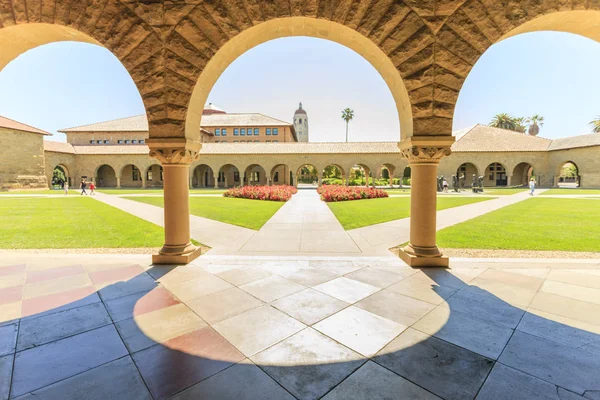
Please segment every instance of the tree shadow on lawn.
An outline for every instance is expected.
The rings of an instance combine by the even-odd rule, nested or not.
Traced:
[[[292,349],[320,354],[320,342],[309,348],[299,348],[293,344],[281,350],[287,358],[280,363],[262,363],[251,355],[252,363],[209,325],[203,324],[197,329],[171,339],[161,340],[160,321],[145,321],[144,325],[156,328],[152,335],[143,332],[133,317],[140,319],[147,313],[181,304],[168,291],[154,281],[169,273],[173,267],[154,266],[147,271],[123,282],[115,283],[72,303],[24,318],[20,322],[22,336],[28,326],[53,326],[62,331],[63,339],[24,350],[16,348],[11,397],[34,393],[22,399],[127,399],[148,398],[147,387],[154,398],[202,399],[293,399],[292,395],[302,399],[433,399],[437,396],[446,399],[596,399],[600,394],[600,335],[559,323],[514,307],[486,290],[466,284],[446,270],[424,271],[435,282],[430,289],[443,297],[448,297],[448,288],[461,288],[432,312],[448,316],[425,323],[427,317],[405,330],[371,358],[349,351],[345,361],[308,363],[285,351]],[[93,306],[110,308],[112,318],[100,327],[82,328],[86,320],[75,317],[64,324],[65,314]],[[8,386],[10,380],[0,381],[0,392]],[[321,335],[309,328],[306,334]],[[415,328],[423,329],[436,337],[430,336]]]

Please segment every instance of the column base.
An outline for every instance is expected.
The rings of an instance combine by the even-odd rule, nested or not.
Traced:
[[[410,266],[418,268],[425,267],[442,267],[446,268],[449,267],[449,257],[443,255],[437,247],[429,248],[416,248],[410,244],[399,251],[399,257]]]
[[[158,254],[152,254],[152,264],[187,264],[197,258],[201,255],[201,248],[190,244],[186,246],[171,246],[165,245]]]

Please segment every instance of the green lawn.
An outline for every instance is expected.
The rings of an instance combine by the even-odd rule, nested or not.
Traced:
[[[220,197],[190,197],[190,213],[194,215],[239,226],[257,230],[261,228],[285,202],[280,202],[253,200]],[[132,200],[162,207],[164,203],[162,197],[124,197]]]
[[[348,230],[408,217],[410,214],[410,197],[397,197],[395,198],[386,198],[327,203],[330,208],[344,229]],[[437,203],[437,209],[440,210],[493,199],[488,197],[439,197]]]
[[[562,188],[558,188],[556,189],[551,189],[547,191],[540,194],[541,195],[562,195],[566,194],[573,195],[600,194],[600,189],[580,189],[576,188],[572,189]]]
[[[164,238],[163,228],[93,199],[84,197],[54,198],[31,198],[8,198],[0,199],[0,248],[8,249],[49,248],[119,248],[158,247],[162,246]]]
[[[99,189],[98,191],[106,194],[113,195],[118,195],[141,194],[163,194],[163,189]],[[190,194],[222,194],[227,189],[190,189]]]
[[[438,231],[437,244],[443,248],[507,249],[524,250],[600,251],[600,200],[578,199],[532,198],[448,228]]]
[[[45,195],[64,195],[64,190],[54,190],[46,189],[44,190],[29,190],[7,191],[0,191],[0,195],[12,195],[16,194],[23,195],[25,194],[30,195],[34,194]],[[69,195],[76,195],[74,194],[80,195],[80,189],[69,189]]]

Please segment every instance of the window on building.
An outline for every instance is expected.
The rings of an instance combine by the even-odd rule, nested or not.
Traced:
[[[238,128],[234,128],[234,136],[238,136],[239,134],[239,130]]]
[[[141,140],[139,140],[140,145],[141,144],[144,144],[145,142],[145,140],[143,139]]]
[[[266,140],[267,143],[270,143],[272,141],[270,140]]]
[[[96,142],[97,144],[101,144],[104,142],[101,140],[97,140]]]
[[[258,182],[260,179],[260,175],[258,171],[254,171],[253,173],[252,171],[252,179],[254,182]]]
[[[241,128],[240,133],[241,136],[245,136],[246,132],[246,129],[245,128]]]
[[[220,136],[221,134],[221,130],[217,128],[216,130],[215,128],[215,136]]]
[[[259,128],[254,128],[254,135],[257,136],[259,135]]]
[[[125,144],[131,144],[131,140],[125,140]]]
[[[132,144],[136,144],[139,142],[136,140],[132,140]]]
[[[118,144],[122,144],[125,142],[122,140],[118,140]]]
[[[90,144],[94,144],[96,142],[94,140],[90,140]]]
[[[133,166],[132,167],[132,179],[133,181],[137,181],[140,180],[139,169],[137,167]]]
[[[301,117],[299,120],[299,124],[302,124],[302,120]]]
[[[225,180],[225,176],[224,172],[220,171],[222,172],[219,172],[218,177],[218,182],[224,182]]]
[[[278,143],[278,140],[273,140],[273,143]]]
[[[271,135],[271,128],[266,128],[266,135]]]
[[[227,129],[225,128],[224,127],[221,131],[221,135],[224,136],[228,135],[227,134]]]
[[[260,142],[259,140],[254,140],[255,143]]]
[[[278,176],[278,172],[277,170],[274,174],[274,182],[278,182],[279,181]]]
[[[109,144],[109,140],[104,140],[104,144]]]
[[[146,180],[148,181],[152,181],[153,177],[152,173],[152,168],[149,168],[147,172],[147,175]]]
[[[239,173],[238,171],[234,171],[234,182],[239,182],[240,178]]]
[[[273,133],[271,134],[275,135],[278,135],[278,128],[273,128]]]

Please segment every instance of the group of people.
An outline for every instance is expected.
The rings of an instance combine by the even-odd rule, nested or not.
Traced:
[[[87,189],[89,189],[89,194],[91,195],[95,195],[95,191],[96,187],[93,181],[88,182],[83,179],[82,178],[80,185],[81,195],[86,195],[88,194],[86,190]],[[64,182],[63,186],[64,194],[68,196],[69,186],[68,182]]]

